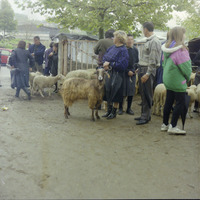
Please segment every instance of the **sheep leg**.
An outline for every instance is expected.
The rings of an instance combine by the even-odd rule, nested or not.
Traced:
[[[64,107],[65,109],[64,115],[66,119],[68,119],[69,111],[67,106]]]
[[[40,88],[39,91],[40,95],[44,98],[44,94],[43,96],[42,91]]]
[[[96,106],[96,110],[95,114],[97,119],[99,120],[100,118],[98,114],[98,107],[102,104],[97,104]]]
[[[93,107],[92,112],[91,121],[95,121],[94,114],[94,109]]]
[[[193,118],[192,114],[191,116],[192,105],[189,105],[188,112],[190,118]]]

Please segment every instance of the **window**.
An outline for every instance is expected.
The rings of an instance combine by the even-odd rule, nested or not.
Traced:
[[[9,51],[3,50],[1,51],[1,55],[10,56],[11,53]]]

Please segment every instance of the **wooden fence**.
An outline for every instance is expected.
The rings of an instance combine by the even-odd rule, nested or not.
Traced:
[[[59,39],[59,54],[58,73],[61,74],[65,75],[69,72],[73,70],[82,69],[87,69],[96,68],[97,64],[96,55],[95,57],[93,51],[95,44],[96,46],[97,41],[83,40],[75,40],[63,39]]]

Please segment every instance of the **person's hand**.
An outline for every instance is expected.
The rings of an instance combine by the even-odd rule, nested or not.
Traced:
[[[34,53],[30,54],[34,57]]]
[[[14,69],[14,66],[11,66],[11,69]]]
[[[110,63],[106,61],[103,65],[104,69],[107,70],[109,69],[109,65]]]
[[[149,75],[147,74],[143,75],[141,78],[141,82],[144,83],[149,79]]]
[[[52,51],[49,55],[49,56],[53,56],[53,52]]]
[[[29,71],[32,72],[32,68],[29,68]]]
[[[132,77],[134,74],[132,71],[129,71],[128,74],[128,76]]]
[[[138,73],[139,69],[138,69],[134,72],[137,73]]]

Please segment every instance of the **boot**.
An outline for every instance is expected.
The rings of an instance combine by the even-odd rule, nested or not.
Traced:
[[[106,117],[106,118],[111,114],[112,110],[112,105],[108,105],[107,112],[101,117]]]
[[[111,114],[107,117],[108,121],[109,119],[113,119],[116,118],[117,112],[116,114],[117,108],[113,108]]]

